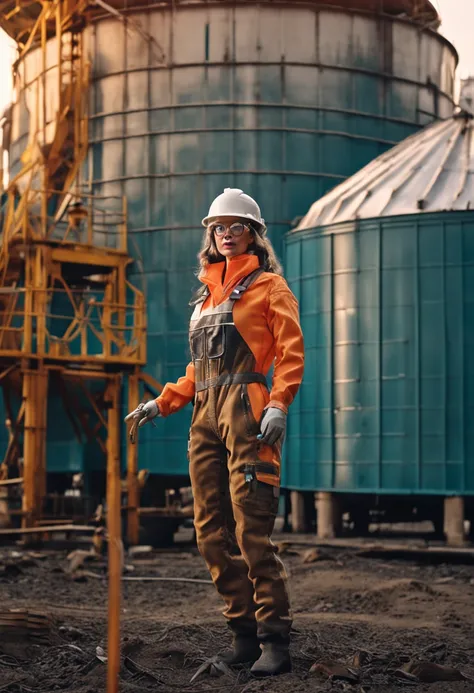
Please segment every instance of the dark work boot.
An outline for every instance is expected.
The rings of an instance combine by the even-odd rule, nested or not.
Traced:
[[[233,636],[232,650],[219,655],[219,660],[230,666],[256,662],[261,655],[261,651],[258,639],[256,634],[241,634],[235,633]]]
[[[262,653],[259,659],[255,662],[251,668],[251,674],[256,677],[266,677],[291,672],[292,668],[289,650],[289,643],[285,640],[275,640],[261,643]]]

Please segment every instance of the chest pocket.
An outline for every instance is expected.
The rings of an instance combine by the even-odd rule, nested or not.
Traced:
[[[199,329],[194,329],[190,331],[189,341],[191,354],[193,361],[200,360],[204,359],[205,353],[205,332],[203,328]]]
[[[214,359],[220,358],[224,355],[226,346],[226,331],[229,325],[214,323],[208,326],[198,326],[190,331],[190,349],[193,360]]]
[[[226,325],[214,325],[214,326],[205,328],[207,357],[211,359],[219,358],[224,355],[226,339]]]

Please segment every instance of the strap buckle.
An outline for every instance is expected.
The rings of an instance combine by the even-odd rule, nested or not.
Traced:
[[[247,287],[246,286],[241,284],[234,288],[230,296],[231,300],[237,300],[241,298],[242,294],[246,291]]]

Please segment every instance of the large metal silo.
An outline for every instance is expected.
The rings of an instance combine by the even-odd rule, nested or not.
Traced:
[[[258,199],[279,251],[282,235],[311,202],[391,146],[432,120],[451,115],[456,54],[450,43],[426,25],[437,26],[437,16],[430,2],[340,0],[336,3],[250,3],[198,2],[158,3],[113,1],[112,5],[127,19],[123,22],[105,10],[85,30],[93,71],[90,107],[90,152],[87,175],[94,192],[105,195],[127,194],[133,251],[136,258],[131,277],[138,286],[146,285],[148,308],[148,369],[161,381],[180,377],[188,360],[186,304],[189,299],[202,231],[199,223],[212,198],[228,186],[240,187]],[[160,429],[144,431],[139,463],[155,472],[186,473],[186,435],[189,413],[182,413],[158,424]],[[11,167],[14,173],[28,138],[28,124],[32,106],[32,89],[19,93],[13,112]],[[39,70],[34,49],[19,67],[34,79]],[[47,79],[53,118],[55,80],[52,68]],[[51,65],[57,52],[51,45]]]
[[[290,413],[285,479],[289,487],[346,493],[418,496],[474,496],[474,434],[470,424],[474,409],[474,276],[472,270],[474,258],[473,116],[464,112],[424,129],[379,158],[312,206],[294,233],[287,236],[287,267],[290,284],[299,298],[307,356],[304,383]]]

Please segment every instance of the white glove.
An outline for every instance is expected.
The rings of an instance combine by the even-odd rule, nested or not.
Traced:
[[[287,416],[285,412],[276,407],[268,407],[264,412],[263,418],[260,426],[261,428],[261,432],[257,437],[259,441],[268,445],[273,446],[280,438],[282,443],[286,432]]]
[[[158,406],[155,400],[151,400],[145,403],[140,403],[137,408],[126,416],[124,420],[125,424],[132,420],[132,425],[130,431],[130,438],[133,443],[136,439],[136,428],[144,425],[148,422],[161,415],[160,414]]]

